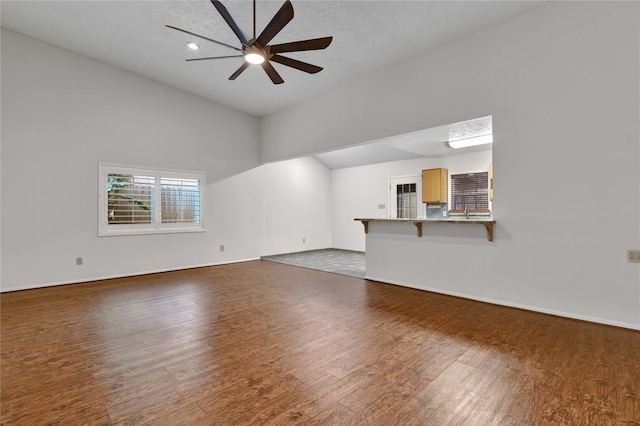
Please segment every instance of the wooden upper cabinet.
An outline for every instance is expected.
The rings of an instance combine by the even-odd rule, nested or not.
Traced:
[[[441,204],[448,203],[448,169],[444,168],[438,168],[434,169],[422,170],[422,202],[429,204]]]

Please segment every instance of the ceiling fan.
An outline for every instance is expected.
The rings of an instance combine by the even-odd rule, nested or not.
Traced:
[[[228,80],[234,80],[247,68],[252,64],[260,64],[275,85],[285,82],[270,63],[272,61],[312,74],[322,71],[321,67],[280,55],[280,53],[326,49],[330,45],[333,37],[327,37],[297,41],[273,45],[268,44],[294,17],[293,7],[290,0],[286,0],[258,37],[256,37],[256,0],[253,0],[253,38],[248,40],[233,19],[224,5],[218,0],[210,0],[242,44],[240,48],[215,40],[169,25],[167,27],[241,52],[241,54],[222,56],[189,59],[185,61],[192,61],[239,57],[244,57],[245,62],[230,76]]]

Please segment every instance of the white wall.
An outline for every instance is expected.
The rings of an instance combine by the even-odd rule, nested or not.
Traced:
[[[331,224],[332,199],[331,194],[331,171],[313,157],[302,158],[263,165],[264,171],[263,186],[264,190],[263,241],[262,255],[269,255],[327,248],[332,247]]]
[[[423,169],[443,167],[448,169],[449,175],[472,171],[487,170],[492,157],[491,150],[437,158],[428,158],[390,162],[364,166],[332,170],[333,222],[333,247],[347,250],[366,251],[364,226],[353,218],[388,218],[389,201],[389,178],[401,176],[420,175]],[[377,207],[381,204],[385,205],[385,210]]]
[[[256,221],[254,207],[262,205],[261,172],[258,168],[258,120],[253,117],[155,82],[6,30],[2,30],[2,272],[2,291],[67,282],[232,261],[260,257],[260,248],[256,241],[262,233],[260,221]],[[97,237],[98,161],[190,170],[204,170],[207,174],[207,233]],[[84,257],[84,266],[76,266],[75,258]],[[225,252],[219,252],[219,244],[225,244]]]
[[[640,329],[640,267],[625,261],[627,248],[640,249],[640,57],[639,3],[635,2],[551,2],[520,15],[323,95],[259,121],[238,112],[105,65],[2,30],[2,290],[258,257],[261,251],[293,251],[298,230],[292,230],[286,247],[274,247],[263,227],[279,218],[251,221],[254,206],[266,205],[262,184],[267,168],[258,168],[258,139],[261,161],[272,162],[482,116],[493,115],[496,241],[487,242],[482,227],[425,229],[425,238],[416,238],[414,229],[373,225],[367,239],[368,274],[383,280]],[[149,166],[206,170],[208,178],[208,233],[97,238],[97,161],[123,162]],[[59,181],[74,181],[72,202],[55,192]],[[229,211],[214,202],[219,197],[232,197],[237,209]],[[85,266],[75,266],[75,256],[85,256]],[[217,250],[219,243],[228,247],[223,254]],[[534,201],[552,208],[534,208]]]
[[[640,328],[640,265],[626,262],[626,249],[640,248],[640,66],[639,2],[549,2],[511,19],[384,70],[261,120],[261,159],[270,161],[318,152],[480,116],[493,115],[496,241],[487,242],[482,228],[430,228],[432,238],[416,238],[413,231],[374,225],[367,238],[367,274],[379,279],[570,316],[636,328]]]

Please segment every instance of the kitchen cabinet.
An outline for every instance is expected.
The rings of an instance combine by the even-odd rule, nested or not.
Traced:
[[[422,170],[422,202],[428,204],[443,204],[448,203],[448,169],[444,168],[438,168],[434,169]]]

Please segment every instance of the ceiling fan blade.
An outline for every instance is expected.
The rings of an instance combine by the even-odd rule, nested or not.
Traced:
[[[290,0],[286,0],[285,2],[267,25],[258,38],[257,37],[256,43],[261,46],[266,46],[269,41],[284,28],[284,26],[294,18],[294,11]]]
[[[319,50],[327,48],[331,44],[333,37],[326,37],[322,38],[319,38],[299,41],[275,45],[270,45],[270,53],[279,53],[292,52],[314,50]]]
[[[241,51],[242,50],[236,47],[216,40],[188,31],[173,26],[167,25],[165,25],[166,27],[197,37],[211,42],[231,48],[235,50]]]
[[[233,58],[243,57],[243,55],[230,55],[228,56],[222,56],[212,57],[196,58],[186,59],[186,61],[197,61],[214,59]]]
[[[243,63],[229,78],[229,80],[235,80],[249,65],[249,63],[247,62],[243,62]]]
[[[319,72],[324,68],[317,66],[304,62],[286,57],[278,55],[274,55],[269,59],[271,60],[290,67],[309,73],[313,74]]]
[[[249,42],[233,19],[224,5],[218,0],[211,0],[212,3],[235,34],[243,45],[249,47]]]
[[[266,61],[265,61],[261,64],[263,68],[266,72],[274,84],[281,84],[285,82],[273,67],[267,59]]]

